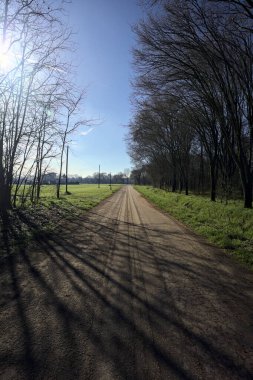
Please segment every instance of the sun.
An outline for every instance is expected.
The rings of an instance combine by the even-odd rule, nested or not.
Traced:
[[[15,58],[13,53],[10,50],[7,43],[0,45],[0,71],[5,72],[9,71],[10,70],[14,67],[15,62]]]
[[[10,64],[10,62],[8,58],[8,55],[4,54],[5,53],[0,53],[0,68],[5,71],[6,70],[9,68]]]

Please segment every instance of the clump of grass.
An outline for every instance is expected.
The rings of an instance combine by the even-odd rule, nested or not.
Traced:
[[[218,202],[212,202],[206,197],[191,195],[186,196],[182,194],[167,192],[166,191],[145,186],[135,186],[136,189],[145,197],[160,208],[184,223],[196,232],[205,237],[211,242],[224,249],[225,249],[240,261],[253,269],[253,210],[243,208],[243,203],[238,200],[234,200],[226,204]]]

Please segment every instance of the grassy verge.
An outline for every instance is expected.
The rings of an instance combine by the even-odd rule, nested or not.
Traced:
[[[99,189],[97,185],[80,185],[68,185],[69,194],[61,194],[60,199],[56,199],[55,190],[55,186],[49,185],[42,186],[41,196],[40,201],[35,205],[29,204],[29,201],[24,207],[19,207],[9,213],[8,220],[4,225],[0,222],[0,249],[6,253],[6,250],[13,251],[25,247],[31,242],[38,237],[44,236],[48,236],[53,233],[68,220],[72,219],[95,206],[120,188],[120,185],[112,185],[112,189],[107,185],[101,185]]]
[[[135,186],[136,189],[145,197],[161,209],[167,212],[199,234],[205,237],[211,242],[224,249],[225,249],[240,261],[253,269],[253,210],[244,209],[241,201],[231,201],[227,206],[223,203],[211,202],[208,198],[199,196],[192,195],[186,196],[182,194],[173,193],[162,190],[144,186]]]

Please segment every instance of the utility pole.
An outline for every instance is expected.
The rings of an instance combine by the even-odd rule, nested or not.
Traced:
[[[67,146],[66,159],[66,170],[65,185],[65,192],[67,195],[68,191],[68,160],[69,146]]]
[[[110,191],[111,189],[111,171],[110,173]]]
[[[98,188],[100,188],[100,164],[99,166],[99,171],[98,184]]]

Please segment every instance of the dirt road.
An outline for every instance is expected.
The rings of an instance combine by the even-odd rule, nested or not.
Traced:
[[[67,227],[53,239],[40,241],[41,248],[28,253],[24,250],[18,258],[12,257],[8,263],[8,277],[4,276],[1,281],[0,318],[0,379],[59,379],[63,380],[74,379],[145,379],[253,379],[253,275],[219,251],[209,246],[180,225],[154,208],[130,187],[126,186],[83,217],[68,223]]]

